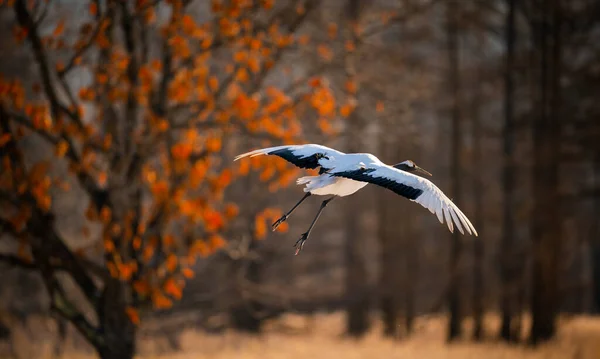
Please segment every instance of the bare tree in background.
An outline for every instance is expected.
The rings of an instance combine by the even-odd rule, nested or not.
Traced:
[[[533,27],[535,58],[538,62],[537,85],[533,121],[534,158],[533,179],[533,195],[534,203],[532,223],[533,231],[533,283],[531,303],[532,323],[530,342],[534,344],[550,339],[556,333],[556,321],[559,299],[558,283],[561,231],[559,185],[559,144],[561,129],[561,100],[559,79],[561,74],[561,7],[560,0],[545,1],[538,7],[531,7],[530,20]]]
[[[458,2],[453,0],[449,0],[447,4],[447,35],[448,77],[448,87],[451,94],[451,106],[450,110],[451,122],[451,179],[452,183],[451,188],[451,194],[452,198],[455,203],[460,203],[461,151],[462,136],[461,135],[461,118],[460,107],[461,103],[459,70],[460,71],[459,57]],[[461,279],[460,266],[459,262],[462,248],[460,234],[457,229],[452,236],[452,241],[450,259],[450,269],[451,281],[448,293],[449,318],[447,339],[450,341],[457,339],[461,334],[461,329],[462,315],[460,305],[460,287]]]
[[[383,200],[389,195],[382,191],[377,207],[378,215],[378,236],[380,248],[379,295],[379,302],[383,325],[383,336],[396,337],[398,332],[399,298],[398,294],[400,269],[397,256],[400,244],[396,235],[397,227],[397,222],[393,221],[394,211],[397,207],[389,201]],[[389,138],[387,132],[383,131],[380,141],[380,154],[382,158],[386,158],[392,145],[386,140]]]
[[[369,297],[366,289],[367,279],[367,272],[364,248],[366,239],[362,235],[360,218],[361,214],[359,201],[361,197],[353,197],[347,205],[346,218],[346,274],[347,326],[347,332],[350,336],[357,337],[364,335],[369,327]],[[349,115],[347,131],[348,141],[347,152],[360,152],[361,142],[361,135],[364,128],[363,120],[357,108]],[[360,0],[348,0],[344,27],[345,37],[350,41],[355,41],[361,3]],[[357,82],[356,57],[355,52],[347,51],[345,57],[345,68],[348,81]],[[358,93],[349,93],[350,97],[358,98]]]
[[[506,49],[504,75],[504,116],[503,139],[503,171],[502,175],[503,199],[503,220],[501,244],[501,278],[502,282],[501,305],[502,318],[500,335],[503,340],[509,341],[513,340],[511,326],[515,312],[515,302],[517,280],[515,270],[515,264],[513,240],[515,236],[514,201],[515,178],[514,151],[515,142],[514,123],[514,53],[516,36],[515,27],[515,0],[507,0],[507,11],[505,23],[505,45]]]

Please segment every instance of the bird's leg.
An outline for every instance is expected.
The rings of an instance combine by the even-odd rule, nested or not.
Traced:
[[[307,231],[301,235],[300,239],[293,246],[297,248],[296,249],[295,255],[298,255],[299,253],[302,249],[305,242],[308,238],[313,228],[320,216],[322,212],[329,202],[330,202],[336,197],[334,196],[322,202],[320,208]]]
[[[312,194],[308,191],[297,204],[292,207],[289,211],[276,221],[272,224],[272,230],[275,231],[281,223],[282,223],[288,219],[288,218],[295,209],[307,198]]]

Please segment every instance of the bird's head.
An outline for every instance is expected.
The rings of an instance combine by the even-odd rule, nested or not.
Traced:
[[[415,162],[411,160],[407,160],[392,166],[394,167],[401,170],[408,172],[414,172],[420,174],[424,174],[429,176],[433,175],[429,172],[417,166]]]

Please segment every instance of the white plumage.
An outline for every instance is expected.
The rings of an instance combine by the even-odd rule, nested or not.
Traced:
[[[372,154],[364,153],[353,153],[347,154],[318,144],[307,144],[271,147],[256,150],[239,155],[234,160],[261,155],[276,155],[283,158],[299,167],[315,169],[320,167],[319,175],[302,177],[297,180],[297,184],[306,186],[303,191],[307,193],[303,199],[279,220],[273,224],[274,228],[287,219],[293,210],[309,195],[330,195],[334,196],[324,202],[310,228],[296,244],[300,243],[299,251],[324,207],[336,196],[341,197],[351,195],[370,183],[386,188],[421,205],[437,216],[441,224],[445,222],[452,233],[455,225],[462,234],[466,232],[477,236],[477,232],[469,220],[455,204],[436,186],[431,181],[410,172],[430,174],[416,165],[413,161],[408,160],[392,166],[385,164]]]

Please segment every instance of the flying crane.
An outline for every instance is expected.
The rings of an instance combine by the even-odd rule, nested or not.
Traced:
[[[431,174],[418,166],[412,160],[407,160],[392,166],[385,164],[372,154],[366,153],[344,153],[328,147],[316,144],[278,146],[260,149],[237,155],[234,160],[261,155],[276,155],[301,168],[308,169],[314,169],[319,168],[319,174],[315,176],[305,176],[297,179],[297,185],[305,185],[304,189],[305,195],[286,213],[271,225],[274,231],[279,225],[288,219],[294,210],[307,198],[312,195],[331,196],[323,201],[317,213],[306,232],[295,242],[294,246],[298,255],[325,207],[336,197],[344,197],[353,194],[370,183],[382,187],[421,205],[437,216],[438,220],[443,224],[445,220],[450,232],[454,232],[454,224],[462,234],[466,233],[478,236],[477,232],[469,220],[455,204],[435,185],[427,179],[412,173],[416,173],[431,176]]]

